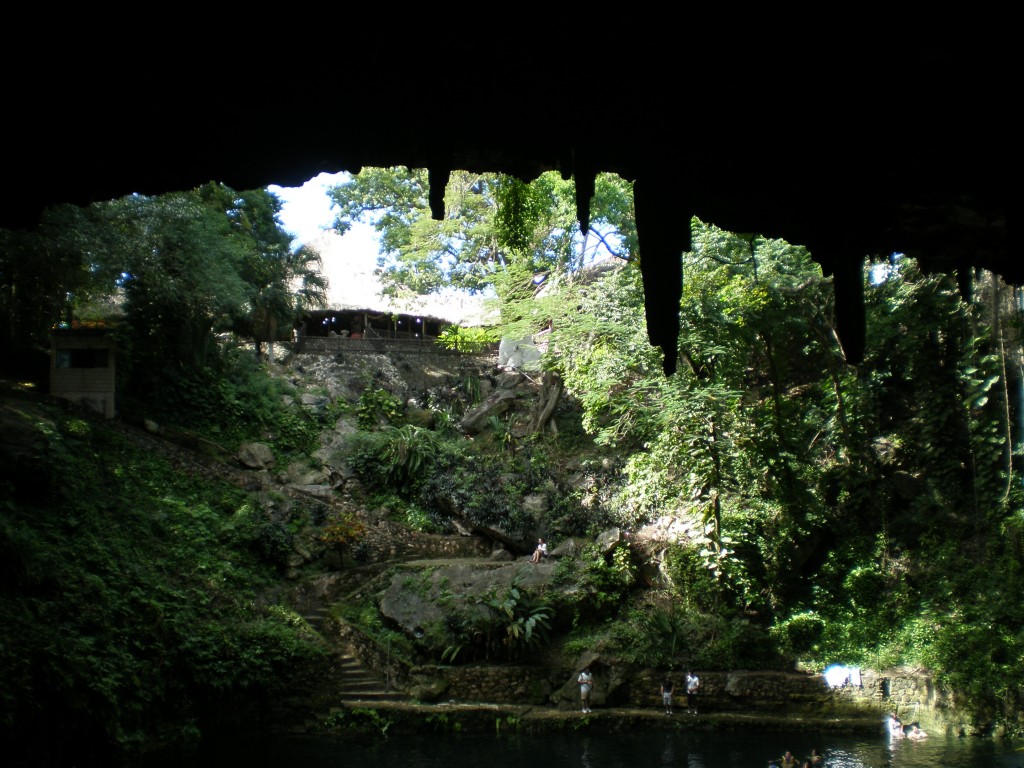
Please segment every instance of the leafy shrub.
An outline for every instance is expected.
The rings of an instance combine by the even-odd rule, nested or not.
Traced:
[[[701,611],[709,611],[721,607],[723,599],[728,597],[728,587],[715,579],[714,575],[708,568],[698,546],[679,543],[667,547],[664,551],[662,571],[667,575],[673,590],[689,608]]]
[[[544,600],[522,588],[522,575],[518,574],[508,587],[501,590],[493,589],[480,595],[471,596],[470,603],[475,610],[445,616],[444,631],[451,640],[441,653],[441,661],[471,661],[476,659],[516,661],[547,643],[552,607]]]
[[[774,644],[764,628],[742,617],[717,616],[712,614],[705,616],[705,623],[701,628],[701,634],[695,640],[693,665],[700,668],[724,670],[742,668],[767,669],[792,669],[792,659],[777,652]]]
[[[824,634],[825,623],[821,617],[812,611],[807,611],[795,615],[778,624],[772,629],[771,634],[781,649],[795,657],[805,656],[817,649]]]
[[[394,422],[401,416],[403,409],[401,401],[385,389],[377,389],[366,389],[360,396],[356,409],[356,417],[359,428],[365,431],[372,431],[386,424]]]
[[[628,657],[635,663],[653,667],[671,667],[682,658],[690,658],[688,637],[691,632],[691,619],[668,594],[663,594],[657,599],[622,616],[623,628],[620,638]]]
[[[431,416],[431,424],[433,428],[439,435],[452,436],[460,433],[459,415],[456,411],[460,410],[457,403],[444,403],[436,399],[432,395],[428,402],[428,410]]]
[[[19,584],[0,604],[0,667],[6,671],[0,701],[9,717],[0,723],[0,736],[12,756],[25,742],[35,756],[43,743],[58,751],[65,736],[77,745],[88,742],[117,755],[171,735],[194,736],[193,713],[233,696],[244,697],[256,690],[272,695],[297,668],[319,662],[322,653],[293,614],[273,607],[260,607],[255,595],[278,577],[259,550],[277,551],[288,526],[268,526],[255,498],[207,477],[194,478],[152,452],[144,453],[107,428],[63,427],[59,410],[47,418],[54,455],[59,455],[63,482],[55,495],[37,494],[16,505],[4,505],[3,544],[8,578]],[[49,680],[44,696],[25,687],[33,679]],[[53,722],[60,722],[61,739],[54,739]]]
[[[560,616],[571,615],[571,625],[580,627],[597,622],[602,622],[615,615],[629,595],[637,579],[637,570],[627,547],[619,547],[606,555],[594,544],[587,544],[578,558],[563,558],[558,560],[551,579],[551,586],[575,585],[575,589],[558,591],[551,598],[556,614]]]
[[[401,506],[398,520],[410,529],[426,533],[442,533],[443,529],[437,524],[433,516],[426,510],[413,503],[408,503]]]
[[[446,349],[472,354],[476,354],[484,351],[499,340],[495,333],[488,329],[477,327],[468,327],[464,328],[456,325],[450,325],[443,330],[438,338],[438,343]]]
[[[326,728],[333,731],[362,734],[369,733],[386,738],[393,723],[391,719],[382,715],[376,709],[366,708],[345,708],[334,711],[323,720],[322,725]]]
[[[266,562],[279,567],[286,565],[288,556],[293,549],[293,535],[287,526],[280,522],[269,521],[257,528],[253,541],[255,549]]]
[[[613,525],[611,518],[601,514],[601,510],[595,510],[584,507],[583,500],[584,492],[579,489],[573,489],[566,493],[559,494],[554,498],[548,520],[549,528],[567,536],[587,536]]]
[[[349,510],[333,511],[329,516],[326,524],[321,531],[320,538],[326,544],[342,549],[355,546],[366,532],[366,526],[357,515]]]
[[[531,539],[536,522],[521,502],[524,489],[518,484],[512,457],[507,454],[476,454],[467,452],[462,443],[443,442],[443,449],[437,456],[433,469],[422,481],[415,493],[415,500],[425,509],[437,509],[441,506],[456,509],[471,522],[484,526],[498,528],[512,538]],[[445,518],[439,518],[438,525],[445,525]]]

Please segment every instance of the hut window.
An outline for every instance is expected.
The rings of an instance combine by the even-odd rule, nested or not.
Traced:
[[[56,367],[61,369],[84,368],[105,368],[109,366],[109,350],[105,349],[58,349],[56,353]]]

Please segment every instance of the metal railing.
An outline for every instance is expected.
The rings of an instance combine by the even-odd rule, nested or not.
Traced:
[[[490,345],[485,349],[474,350],[470,352],[449,349],[442,345],[434,338],[396,338],[381,336],[354,338],[338,336],[325,337],[317,336],[302,336],[295,341],[294,349],[297,354],[309,353],[314,354],[330,354],[342,352],[365,353],[375,353],[398,352],[405,354],[481,354],[498,353],[498,344]]]

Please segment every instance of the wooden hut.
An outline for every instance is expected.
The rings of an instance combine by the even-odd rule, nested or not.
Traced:
[[[109,418],[116,416],[115,397],[115,371],[116,353],[114,340],[109,329],[101,327],[71,327],[55,329],[51,334],[50,394],[86,405]]]

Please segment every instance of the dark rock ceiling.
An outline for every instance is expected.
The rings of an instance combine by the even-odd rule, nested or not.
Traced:
[[[666,371],[674,370],[680,284],[679,254],[688,248],[691,215],[729,230],[763,234],[806,246],[837,286],[837,323],[848,361],[859,362],[864,344],[861,266],[865,259],[900,252],[916,257],[926,271],[955,274],[966,289],[973,269],[990,269],[1015,286],[1024,283],[1024,272],[1009,241],[1019,222],[1018,86],[1003,50],[964,58],[962,49],[940,49],[930,54],[848,57],[837,64],[809,56],[778,64],[770,55],[724,71],[681,62],[654,67],[617,58],[615,72],[594,72],[569,63],[484,65],[476,72],[442,70],[428,60],[399,55],[360,64],[374,74],[353,86],[337,75],[310,74],[219,80],[152,75],[140,84],[81,79],[90,86],[53,89],[46,80],[12,77],[7,94],[19,117],[6,121],[9,156],[0,227],[31,228],[44,206],[189,189],[211,180],[242,190],[274,184],[296,186],[321,172],[401,165],[429,168],[437,192],[450,169],[509,173],[528,180],[549,169],[578,179],[581,221],[587,220],[586,190],[597,172],[614,172],[634,181],[650,340],[666,350]]]

